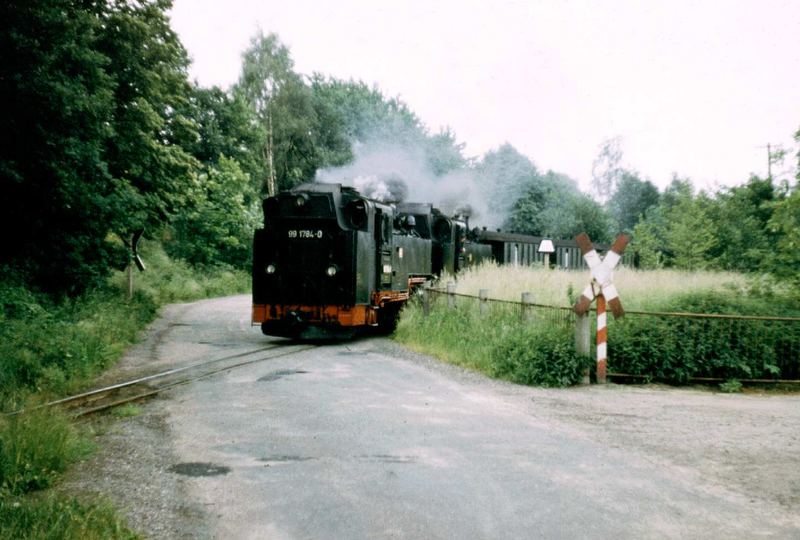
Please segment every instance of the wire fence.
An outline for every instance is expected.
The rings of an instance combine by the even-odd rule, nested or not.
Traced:
[[[758,382],[800,383],[800,317],[747,316],[716,314],[627,311],[624,318],[608,321],[608,360],[609,376],[628,377],[676,382],[740,380]],[[424,298],[424,310],[429,311],[448,307],[478,311],[491,321],[502,314],[516,316],[526,324],[544,325],[555,329],[575,328],[579,319],[571,308],[533,303],[529,294],[523,292],[520,301],[490,299],[486,290],[476,296],[456,293],[453,286],[448,290],[429,288]],[[588,342],[583,353],[594,357],[594,317],[590,317],[591,332],[582,332]]]
[[[535,303],[524,295],[520,301],[501,300],[478,296],[468,295],[440,289],[430,288],[425,290],[429,293],[430,303],[427,309],[447,307],[452,308],[465,305],[488,316],[496,317],[500,315],[507,315],[516,316],[523,322],[561,328],[574,328],[576,315],[570,307],[560,307]]]

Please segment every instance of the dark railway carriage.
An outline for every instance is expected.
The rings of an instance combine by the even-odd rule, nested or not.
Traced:
[[[497,231],[482,230],[475,233],[476,242],[491,246],[492,258],[499,263],[503,264],[526,265],[543,264],[546,255],[537,251],[544,237]],[[580,250],[575,240],[552,239],[555,250],[550,256],[550,263],[556,267],[579,270],[588,269]],[[622,263],[627,266],[634,266],[634,255],[626,252],[623,256]],[[594,248],[602,254],[610,250],[610,245],[594,243]]]
[[[256,231],[254,238],[253,271],[253,322],[260,324],[264,334],[291,337],[333,337],[353,334],[358,327],[382,325],[390,328],[400,308],[412,289],[432,276],[433,241],[417,233],[415,219],[398,213],[393,207],[363,197],[353,189],[336,184],[314,184],[303,185],[264,201],[264,228]]]

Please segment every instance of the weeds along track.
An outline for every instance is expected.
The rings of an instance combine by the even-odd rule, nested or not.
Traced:
[[[15,415],[31,410],[57,406],[63,407],[75,417],[81,417],[156,395],[161,392],[227,371],[237,368],[295,354],[316,348],[318,345],[304,344],[277,344],[175,368],[122,382],[49,402],[30,409],[16,411],[8,414]],[[259,354],[266,353],[265,355],[249,359],[247,357]]]

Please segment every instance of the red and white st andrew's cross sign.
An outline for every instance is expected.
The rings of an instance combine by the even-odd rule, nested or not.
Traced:
[[[589,309],[591,303],[596,297],[597,301],[597,379],[598,383],[606,383],[607,345],[606,300],[610,306],[615,318],[623,317],[624,311],[617,290],[613,283],[613,270],[619,264],[622,254],[630,239],[627,235],[619,235],[608,253],[602,259],[594,248],[587,234],[583,233],[576,237],[576,241],[590,270],[592,279],[574,306],[574,311],[579,315],[584,315]]]

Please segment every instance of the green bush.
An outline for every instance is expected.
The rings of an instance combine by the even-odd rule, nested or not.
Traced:
[[[491,375],[510,380],[517,383],[549,387],[563,387],[579,383],[583,377],[583,371],[589,367],[588,359],[581,359],[575,351],[573,332],[566,328],[542,326],[534,326],[523,330],[507,338],[495,346]]]
[[[719,384],[720,391],[724,393],[737,393],[741,391],[742,387],[742,383],[735,379],[730,379]]]
[[[771,289],[766,289],[760,286],[752,286],[749,290],[699,291],[673,296],[658,306],[658,311],[738,315],[761,316],[800,316],[800,310],[792,299],[783,294],[779,295]]]
[[[480,315],[477,303],[460,298],[458,308],[450,309],[441,301],[426,318],[419,303],[413,301],[403,310],[395,335],[396,339],[419,351],[431,354],[451,363],[478,370],[488,375],[524,384],[547,386],[565,386],[580,382],[586,363],[575,354],[572,328],[568,325],[555,325],[544,319],[527,322],[521,321],[518,307],[501,304],[492,304],[489,314]]]
[[[37,318],[46,315],[46,310],[40,303],[44,300],[38,297],[30,290],[22,285],[19,279],[15,279],[14,273],[6,267],[0,267],[0,274],[4,279],[0,283],[0,316],[0,320],[5,321],[11,319],[28,320]]]
[[[632,374],[683,384],[693,377],[709,377],[726,379],[775,378],[793,378],[797,376],[800,347],[800,329],[797,323],[784,323],[775,321],[630,315],[623,319],[611,321],[609,325],[609,369],[614,372]],[[687,294],[675,297],[659,307],[660,311],[739,315],[780,315],[797,316],[797,310],[787,305],[785,299],[732,292],[704,292]]]

